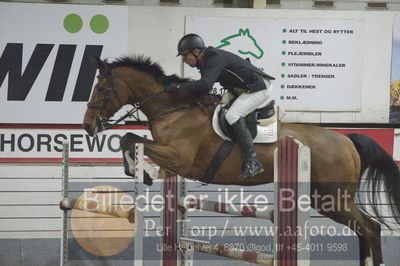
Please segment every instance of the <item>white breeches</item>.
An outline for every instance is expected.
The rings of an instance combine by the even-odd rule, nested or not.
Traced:
[[[236,99],[228,110],[225,116],[227,122],[231,125],[238,121],[241,117],[245,117],[256,109],[264,103],[266,103],[271,96],[272,92],[272,86],[270,80],[265,80],[266,85],[267,89],[252,93],[243,93]]]

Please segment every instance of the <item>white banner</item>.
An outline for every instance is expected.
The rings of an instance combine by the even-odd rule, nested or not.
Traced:
[[[400,160],[400,129],[394,129],[394,136],[393,153],[393,157],[395,161],[399,162]]]
[[[186,20],[186,33],[196,33],[203,37],[206,44],[232,52],[250,60],[255,65],[277,79],[273,82],[274,90],[274,96],[280,106],[289,111],[359,111],[361,106],[363,35],[363,24],[362,20],[330,19],[318,19],[248,18],[188,16]],[[185,66],[185,76],[199,78],[197,71]]]
[[[70,152],[69,156],[71,161],[82,162],[109,162],[122,161],[122,153],[120,147],[120,140],[122,136],[129,132],[152,140],[151,133],[145,127],[139,126],[120,126],[115,129],[107,130],[95,137],[90,137],[84,130],[74,126],[62,126],[60,127],[42,126],[35,128],[0,128],[0,162],[46,162],[61,161],[62,155],[62,143],[65,139],[69,142]]]
[[[112,58],[128,54],[128,7],[124,6],[35,4],[11,3],[0,3],[0,15],[1,19],[0,30],[1,34],[0,51],[0,123],[82,123],[84,113],[95,79],[95,70],[90,61],[93,56],[98,56],[102,58]]]

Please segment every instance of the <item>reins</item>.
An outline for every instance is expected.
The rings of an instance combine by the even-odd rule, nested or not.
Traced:
[[[146,98],[141,102],[133,104],[133,108],[124,115],[119,118],[120,119],[114,120],[109,119],[107,120],[103,120],[105,124],[107,129],[113,128],[113,127],[117,126],[120,122],[129,117],[133,117],[134,118],[138,121],[141,121],[139,117],[139,115],[134,116],[134,113],[138,113],[138,110],[139,112],[141,106],[153,99],[157,97],[163,93],[167,91],[165,89],[157,93]],[[107,123],[111,121],[115,123]],[[149,121],[150,123],[150,118]]]
[[[141,107],[145,104],[156,98],[167,91],[164,89],[154,94],[149,96],[142,101],[138,103],[133,104],[133,108],[125,114],[116,120],[109,119],[105,119],[101,118],[99,122],[106,129],[110,129],[118,125],[122,121],[129,117],[133,117],[137,121],[141,121],[138,113]],[[114,71],[112,71],[111,74],[102,74],[102,76],[111,80],[111,86],[108,90],[105,96],[101,101],[102,105],[97,104],[92,102],[88,102],[87,107],[99,109],[103,112],[107,112],[109,114],[105,107],[111,100],[111,95],[113,91],[118,101],[121,103],[120,99],[118,95],[114,89]],[[194,107],[198,107],[215,106],[217,103],[206,103],[198,102],[197,104],[180,106],[157,114],[152,117],[148,118],[148,123],[160,117],[180,111],[189,109]]]
[[[159,113],[152,117],[148,119],[149,121],[150,122],[155,119],[165,115],[171,114],[182,110],[186,110],[195,107],[202,107],[211,106],[215,106],[214,102],[213,104],[209,103],[210,104],[204,104],[200,102],[194,105],[189,105],[177,107],[173,109],[163,112]]]

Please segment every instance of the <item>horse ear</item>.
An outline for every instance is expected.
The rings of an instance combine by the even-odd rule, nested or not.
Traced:
[[[94,67],[95,67],[100,70],[100,73],[105,73],[106,71],[106,64],[98,57],[93,57],[91,60]]]

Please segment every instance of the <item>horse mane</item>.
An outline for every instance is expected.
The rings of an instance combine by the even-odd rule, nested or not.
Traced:
[[[128,67],[133,69],[147,74],[152,76],[156,81],[156,82],[165,87],[173,83],[181,83],[189,81],[191,79],[181,78],[174,74],[172,75],[166,75],[159,63],[152,61],[149,56],[139,55],[134,56],[128,56],[120,57],[109,63],[110,62],[105,61],[111,68],[122,67]],[[208,103],[218,101],[218,97],[212,97],[208,95],[208,92],[200,91],[192,93],[178,93],[174,99],[175,101],[190,103],[196,105],[200,100],[204,103]]]
[[[167,76],[162,68],[158,63],[151,60],[150,57],[142,55],[137,55],[135,56],[128,56],[120,57],[116,59],[112,62],[108,63],[112,68],[121,67],[129,67],[134,69],[148,74],[152,76],[156,81],[164,86],[166,86],[172,83],[180,83],[189,81],[189,79],[181,78],[174,74]]]

